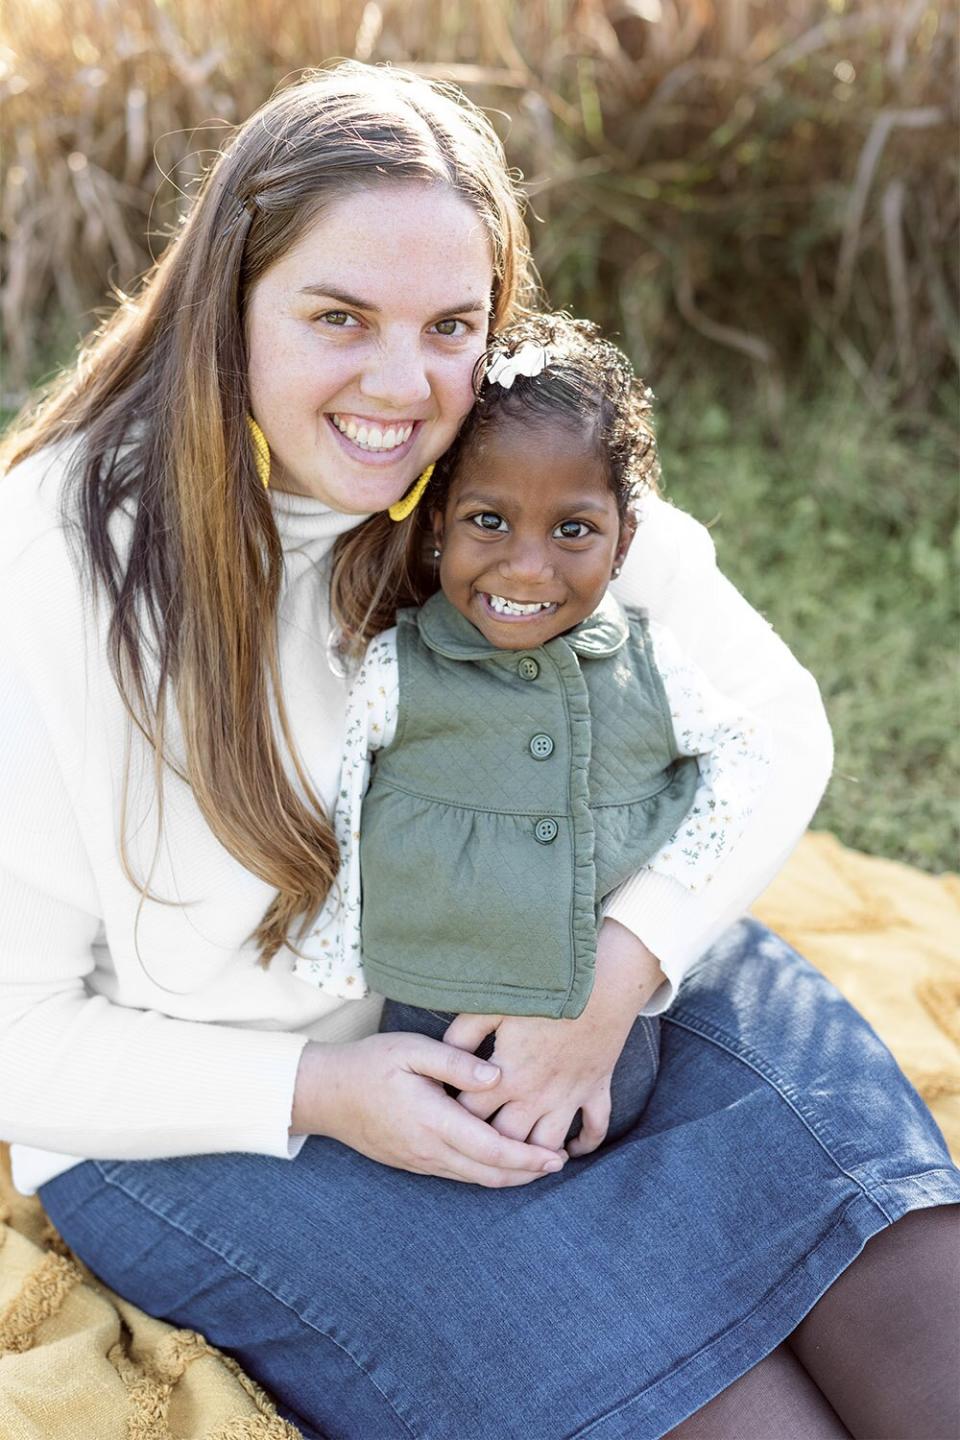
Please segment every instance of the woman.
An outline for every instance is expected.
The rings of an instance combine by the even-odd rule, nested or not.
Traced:
[[[304,985],[291,971],[337,867],[330,820],[341,750],[345,682],[326,656],[334,622],[359,645],[417,593],[404,534],[387,513],[449,444],[471,403],[470,374],[488,336],[532,296],[521,216],[493,133],[472,107],[410,76],[348,64],[280,94],[238,133],[139,299],[125,304],[57,395],[9,440],[0,615],[4,717],[0,1133],[14,1141],[17,1184],[38,1191],[65,1238],[109,1284],[155,1314],[204,1330],[271,1390],[308,1436],[593,1436],[768,1435],[771,1393],[780,1435],[879,1435],[872,1379],[900,1367],[918,1379],[897,1434],[929,1435],[947,1412],[945,1224],[960,1187],[932,1121],[871,1032],[820,978],[756,924],[727,929],[775,871],[806,824],[826,777],[830,747],[814,684],[715,568],[706,532],[659,501],[651,502],[619,584],[621,596],[666,621],[715,682],[767,721],[778,749],[770,793],[736,866],[695,898],[644,872],[620,889],[599,935],[596,993],[635,1012],[668,1010],[661,1075],[648,1114],[628,1137],[579,1161],[478,1120],[442,1086],[476,1094],[499,1082],[466,1052],[419,1035],[377,1035],[377,997],[346,1001]],[[930,1277],[924,1312],[879,1345],[874,1318],[894,1298],[901,1256]],[[839,1351],[853,1314],[865,1345]]]

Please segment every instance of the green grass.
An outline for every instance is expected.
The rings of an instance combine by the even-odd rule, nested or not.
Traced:
[[[711,527],[722,568],[818,678],[833,727],[836,747],[835,773],[813,824],[834,831],[846,844],[933,870],[957,869],[957,776],[960,769],[960,688],[955,563],[960,553],[954,423],[922,416],[915,426],[870,412],[852,385],[788,401],[777,446],[765,439],[763,420],[755,410],[733,414],[702,381],[691,392],[675,391],[661,412],[660,435],[666,494]]]

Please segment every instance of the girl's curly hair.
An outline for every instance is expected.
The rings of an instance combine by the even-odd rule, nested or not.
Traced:
[[[451,480],[467,456],[482,450],[486,430],[501,418],[537,417],[575,428],[591,429],[599,458],[603,463],[622,520],[626,518],[634,502],[645,492],[657,492],[660,470],[652,419],[652,391],[635,375],[629,360],[616,346],[601,337],[598,327],[589,321],[573,319],[563,312],[525,317],[495,334],[474,370],[475,403],[452,446],[439,461],[420,508],[426,514],[444,507]],[[536,375],[517,373],[510,387],[489,379],[489,369],[498,357],[510,358],[526,345],[540,346],[548,352],[545,367]]]

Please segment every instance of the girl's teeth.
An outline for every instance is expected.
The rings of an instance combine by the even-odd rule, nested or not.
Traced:
[[[536,602],[529,604],[523,604],[511,601],[503,597],[492,595],[488,596],[491,607],[498,613],[520,615],[527,615],[536,613],[543,609],[549,608],[550,602]]]
[[[391,426],[385,431],[374,425],[357,424],[354,420],[343,420],[339,415],[333,415],[332,419],[337,428],[352,441],[361,447],[373,451],[390,450],[408,441],[413,428],[412,423],[401,427]]]

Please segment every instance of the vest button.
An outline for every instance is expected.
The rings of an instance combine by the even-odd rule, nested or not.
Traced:
[[[538,662],[532,656],[523,656],[518,663],[518,672],[520,677],[526,681],[532,681],[537,679],[540,669]]]
[[[553,842],[557,837],[559,828],[557,822],[551,818],[541,818],[534,827],[534,838],[540,843],[545,845]]]
[[[533,736],[529,743],[530,752],[535,759],[543,760],[549,757],[554,751],[554,741],[548,734],[538,733]]]

